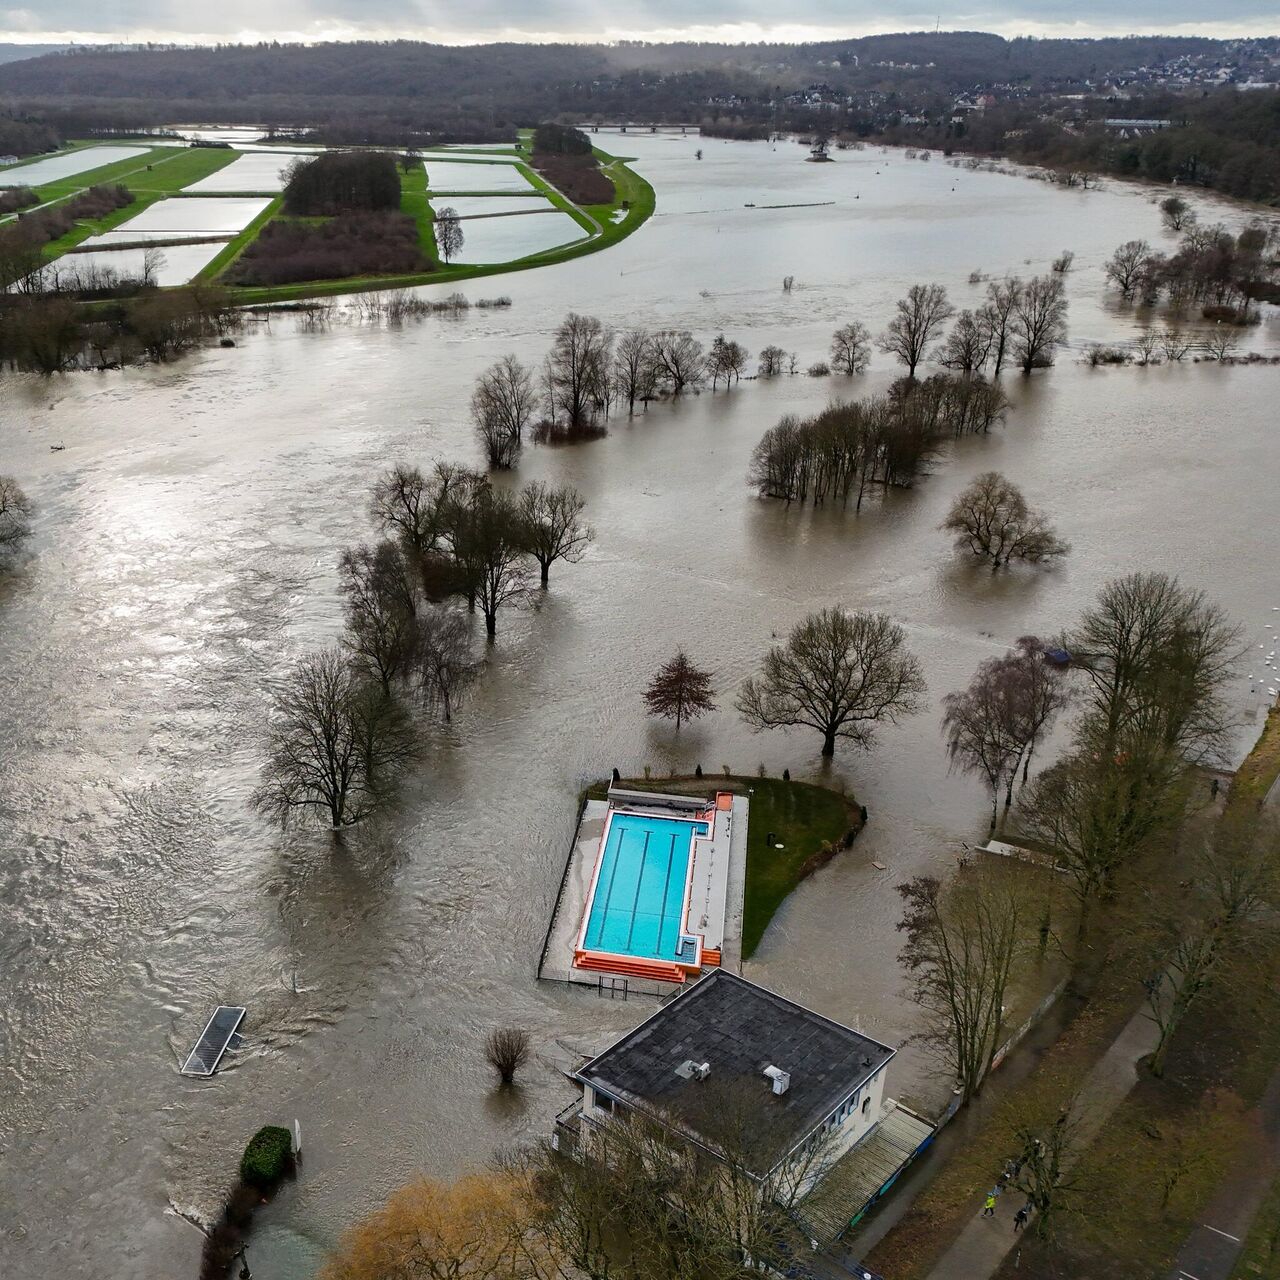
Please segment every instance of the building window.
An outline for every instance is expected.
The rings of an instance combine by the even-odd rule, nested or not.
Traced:
[[[862,1113],[865,1118],[869,1113],[871,1099],[869,1096],[862,1102]]]
[[[594,1094],[594,1105],[596,1110],[605,1113],[612,1113],[614,1109],[614,1103],[612,1098],[607,1095],[598,1092]]]

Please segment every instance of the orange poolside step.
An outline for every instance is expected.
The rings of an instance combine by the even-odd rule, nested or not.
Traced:
[[[718,967],[722,964],[721,949],[714,949],[704,948],[702,952],[702,962],[704,967]]]
[[[683,983],[686,977],[685,972],[680,966],[655,960],[642,960],[637,958],[608,956],[580,952],[575,957],[575,967],[586,970],[674,983]]]

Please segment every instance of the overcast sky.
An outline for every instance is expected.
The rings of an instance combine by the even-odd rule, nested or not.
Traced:
[[[457,43],[499,39],[615,39],[627,37],[734,40],[799,40],[931,28],[940,21],[943,29],[992,31],[1007,35],[1093,35],[1161,32],[1225,36],[1280,34],[1280,0],[1078,0],[961,0],[962,7],[922,8],[919,0],[879,3],[868,0],[804,0],[784,5],[763,0],[629,0],[623,4],[562,0],[279,0],[221,0],[213,4],[186,0],[42,0],[25,7],[13,7],[0,0],[0,40],[35,41],[248,40],[307,40],[404,37]]]

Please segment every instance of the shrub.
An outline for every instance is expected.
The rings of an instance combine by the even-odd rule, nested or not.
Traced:
[[[808,367],[807,374],[811,377],[825,377],[830,375],[830,367],[825,361],[819,361]]]
[[[251,1139],[241,1159],[240,1176],[243,1182],[264,1191],[272,1190],[293,1168],[291,1133],[288,1129],[278,1126],[264,1126]]]
[[[17,187],[0,191],[0,215],[7,214],[30,206],[39,202],[39,198],[30,187]]]
[[[319,154],[313,159],[296,161],[289,167],[284,196],[285,208],[292,215],[330,215],[344,212],[394,210],[400,208],[401,186],[395,156],[386,152],[364,151],[332,151]]]
[[[411,216],[398,212],[345,214],[319,224],[280,219],[268,223],[234,266],[231,279],[237,284],[272,285],[368,275],[423,273],[431,269],[419,246],[417,226]]]

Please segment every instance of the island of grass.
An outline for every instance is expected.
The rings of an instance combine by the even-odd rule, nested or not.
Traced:
[[[509,150],[470,154],[443,149],[418,153],[391,153],[399,177],[390,205],[367,223],[379,232],[366,254],[351,226],[319,230],[323,219],[341,217],[350,210],[297,216],[279,195],[196,274],[193,283],[227,286],[233,304],[261,304],[318,296],[456,282],[562,262],[609,247],[637,230],[654,211],[654,189],[621,159],[591,147],[582,134],[588,154],[535,151],[532,130],[526,130]],[[34,188],[8,215],[0,211],[0,240],[16,235],[18,213],[26,209],[28,218],[61,211],[59,222],[33,246],[35,265],[51,262],[93,236],[117,229],[160,199],[188,194],[188,187],[231,163],[242,153],[229,149],[148,145],[141,153]],[[425,162],[463,162],[469,166],[500,165],[515,172],[554,209],[570,217],[582,231],[582,236],[511,260],[487,263],[443,262],[436,246],[434,202],[442,208],[449,196],[428,190]],[[100,187],[124,187],[131,199],[108,210],[67,213],[84,193]],[[369,155],[379,150],[360,148],[342,154]],[[91,149],[92,142],[78,142],[69,151]],[[573,197],[556,186],[559,180],[572,189]],[[404,228],[389,224],[404,217]]]
[[[855,798],[818,784],[780,778],[718,775],[623,779],[619,785],[625,788],[681,795],[697,795],[717,791],[749,796],[750,802],[742,943],[742,955],[745,960],[754,953],[776,911],[799,883],[848,843],[862,826],[861,810]],[[589,799],[607,799],[609,782],[594,783],[586,792]]]

